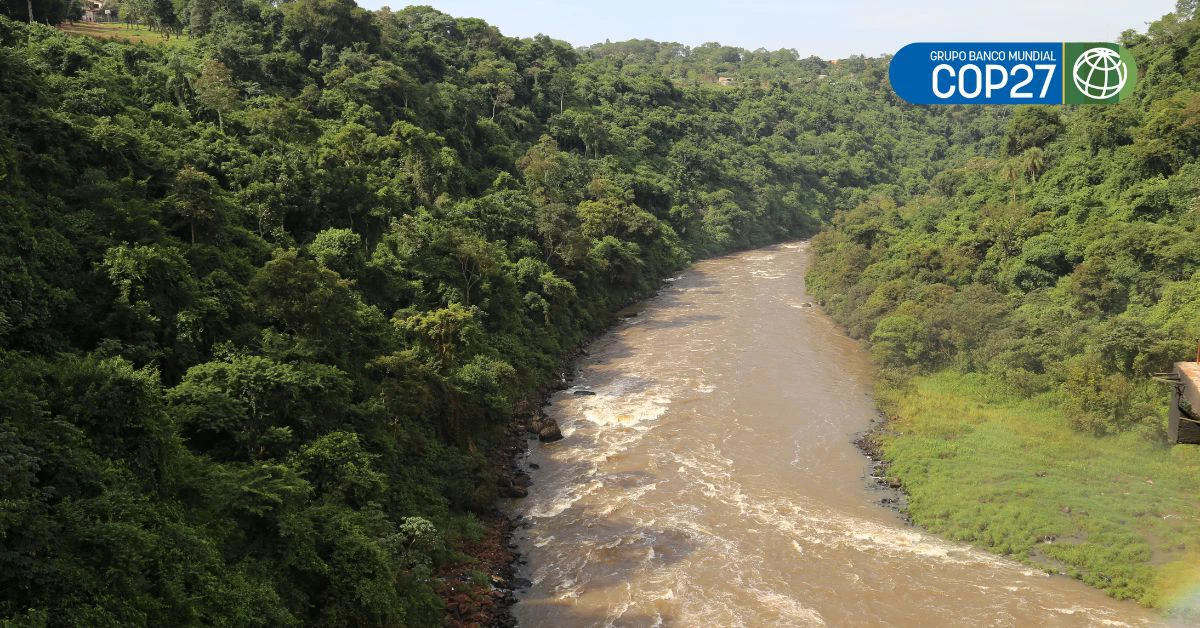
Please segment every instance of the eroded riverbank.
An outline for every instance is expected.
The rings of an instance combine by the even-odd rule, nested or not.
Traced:
[[[1075,625],[1152,623],[1156,616],[1135,605],[1113,601],[1095,589],[908,528],[895,513],[881,507],[865,480],[868,462],[850,442],[874,417],[868,361],[860,348],[836,329],[804,292],[807,244],[788,244],[699,262],[641,308],[642,313],[598,339],[578,362],[575,388],[555,394],[545,412],[560,423],[565,440],[534,446],[525,461],[535,484],[527,498],[511,504],[511,512],[530,522],[515,535],[526,561],[516,574],[529,582],[513,612],[522,625],[809,625],[955,623]]]

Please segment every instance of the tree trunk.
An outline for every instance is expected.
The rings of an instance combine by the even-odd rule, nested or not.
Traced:
[[[33,11],[32,0],[27,0],[28,19],[30,24],[34,24],[34,16]]]

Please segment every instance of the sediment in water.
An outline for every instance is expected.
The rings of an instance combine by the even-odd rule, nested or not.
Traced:
[[[438,575],[440,582],[438,592],[447,608],[446,625],[452,627],[485,626],[493,628],[509,628],[518,624],[511,610],[517,600],[516,593],[529,584],[516,577],[517,566],[526,562],[513,539],[517,531],[533,524],[521,515],[510,515],[498,506],[482,516],[485,532],[480,540],[458,549],[472,560],[445,567]],[[586,339],[566,355],[544,384],[514,406],[514,412],[500,445],[492,451],[489,465],[497,480],[500,500],[525,498],[533,488],[529,470],[538,468],[526,462],[531,442],[555,442],[563,437],[542,436],[548,421],[557,430],[557,424],[542,411],[553,394],[570,387],[575,378],[575,362],[588,354],[586,347],[621,323],[637,316],[638,312],[628,311],[630,307],[655,295],[656,291],[624,304],[615,310],[606,326]],[[487,573],[490,587],[483,587],[470,581],[472,572]]]
[[[682,624],[847,623],[955,623],[972,616],[983,623],[1093,624],[1109,619],[1137,618],[1137,609],[1120,608],[1078,584],[1048,579],[1036,570],[905,527],[894,513],[878,508],[880,496],[865,484],[899,471],[873,468],[850,443],[879,416],[871,392],[871,369],[864,353],[818,311],[801,312],[807,298],[801,282],[773,280],[802,275],[807,257],[798,245],[697,265],[633,324],[621,326],[588,347],[593,355],[576,363],[576,387],[596,391],[596,398],[559,392],[545,412],[563,423],[564,442],[532,448],[523,462],[541,464],[529,501],[508,503],[507,511],[524,514],[531,525],[517,529],[513,542],[526,556],[516,575],[530,580],[511,613],[530,626],[678,623]]]

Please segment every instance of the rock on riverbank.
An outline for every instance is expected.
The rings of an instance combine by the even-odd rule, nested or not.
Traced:
[[[880,415],[871,429],[856,436],[852,443],[871,461],[866,478],[870,487],[885,494],[879,499],[880,504],[899,513],[905,522],[911,526],[912,522],[907,512],[907,496],[900,481],[889,472],[889,464],[884,458],[878,438],[886,428],[887,422],[885,417]]]
[[[457,549],[469,559],[444,568],[438,574],[441,582],[439,593],[447,607],[446,625],[453,627],[490,627],[505,628],[517,625],[510,609],[516,601],[516,592],[530,584],[515,577],[517,564],[525,564],[513,539],[515,530],[532,524],[519,516],[514,518],[498,508],[482,517],[486,530],[482,538]],[[573,363],[580,357],[589,355],[584,346],[608,331],[611,326],[588,339],[578,348],[565,356],[555,373],[545,384],[514,406],[513,418],[506,430],[502,445],[491,452],[490,466],[496,478],[497,495],[503,500],[525,498],[534,483],[527,470],[537,468],[537,464],[527,464],[525,458],[531,439],[550,444],[564,437],[556,421],[542,412],[552,394],[571,388]],[[612,326],[641,314],[617,311],[612,321]],[[593,391],[577,390],[576,395],[595,395]],[[479,583],[479,574],[487,574],[488,583]]]

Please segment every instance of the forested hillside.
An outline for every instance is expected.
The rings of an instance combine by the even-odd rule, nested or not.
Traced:
[[[812,233],[829,215],[922,194],[943,164],[997,151],[1005,110],[913,108],[896,101],[886,86],[884,61],[855,58],[833,64],[793,53],[634,42],[578,50],[545,37],[514,40],[478,19],[459,19],[422,7],[367,13],[348,0],[190,1],[171,8],[192,39],[166,48],[97,41],[0,17],[0,524],[0,619],[31,625],[430,625],[442,622],[432,572],[479,530],[474,514],[493,508],[496,483],[485,462],[519,398],[533,390],[566,352],[607,323],[617,307],[649,291],[691,258]],[[983,160],[935,179],[935,187],[967,195]],[[1139,194],[1162,217],[1178,184],[1165,177]],[[1096,122],[1139,133],[1118,108]],[[863,244],[861,261],[883,259],[886,239]],[[1047,146],[1043,182],[1057,169],[1059,142]],[[1184,98],[1161,114],[1186,116],[1193,104]],[[1042,188],[1018,178],[1020,200]],[[1185,172],[1163,153],[1162,175]],[[843,217],[839,234],[867,210]],[[1167,237],[1179,228],[1146,223]]]
[[[1173,361],[1196,359],[1200,328],[1200,26],[1193,3],[1181,2],[1178,11],[1152,24],[1145,35],[1128,30],[1121,39],[1137,58],[1142,78],[1134,98],[1113,106],[1017,109],[1009,121],[998,153],[971,159],[936,174],[926,192],[906,200],[882,193],[833,218],[832,228],[816,237],[817,264],[808,279],[831,313],[856,336],[868,340],[887,381],[882,394],[898,421],[885,449],[913,498],[911,509],[917,523],[1073,574],[1122,597],[1166,605],[1163,564],[1190,570],[1194,581],[1199,547],[1194,538],[1200,459],[1193,447],[1164,448],[1168,387],[1149,376],[1171,370]],[[909,382],[911,375],[939,374]]]

